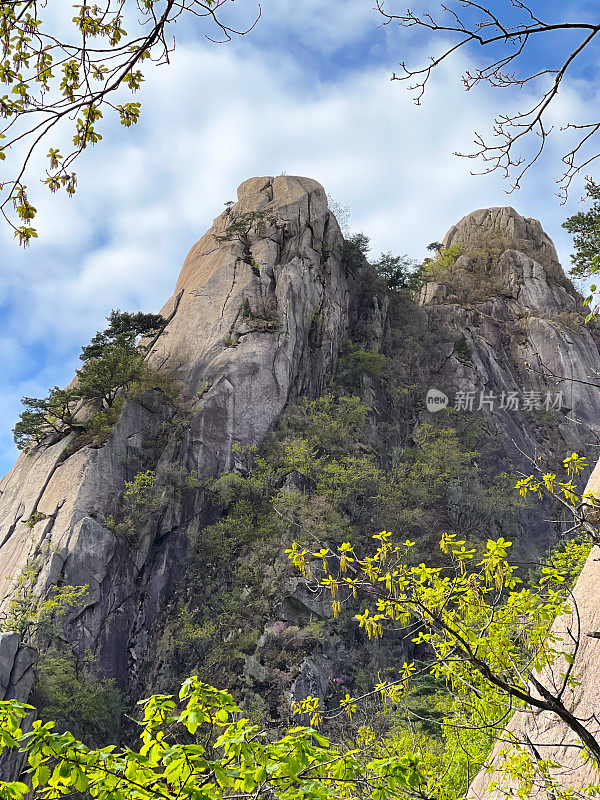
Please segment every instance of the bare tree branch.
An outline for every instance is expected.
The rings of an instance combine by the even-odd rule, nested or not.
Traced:
[[[403,60],[400,74],[393,73],[391,80],[406,81],[416,103],[420,104],[429,82],[436,69],[458,52],[476,55],[479,61],[483,53],[483,65],[468,68],[461,77],[466,92],[483,83],[495,88],[521,89],[530,85],[534,95],[533,104],[525,110],[498,114],[493,121],[491,138],[475,132],[474,151],[455,155],[481,161],[482,169],[471,174],[487,174],[498,171],[510,182],[509,193],[520,187],[523,178],[541,156],[554,129],[549,120],[549,109],[555,103],[565,77],[583,51],[589,48],[600,32],[600,24],[586,21],[553,23],[544,21],[527,5],[519,0],[506,0],[505,20],[489,8],[473,0],[460,0],[449,5],[441,4],[438,17],[428,12],[420,14],[407,10],[403,15],[388,12],[384,0],[377,0],[377,9],[384,19],[384,26],[393,23],[405,28],[419,28],[443,41],[441,52],[430,57],[426,64],[409,67]],[[588,146],[600,128],[600,121],[587,122],[571,121],[562,126],[561,131],[579,131],[578,141],[562,157],[561,173],[557,179],[558,195],[565,201],[574,177],[596,159],[600,153],[589,153]],[[561,48],[555,48],[554,61],[533,69],[524,62],[526,57],[535,57],[536,50],[553,34],[571,34],[575,40],[561,56]]]

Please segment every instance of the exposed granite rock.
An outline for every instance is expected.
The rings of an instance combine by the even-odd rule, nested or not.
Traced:
[[[135,699],[157,660],[158,628],[188,565],[188,533],[200,532],[206,523],[206,502],[202,489],[173,490],[194,472],[199,483],[233,469],[243,475],[250,466],[245,447],[260,444],[288,404],[301,395],[320,396],[334,371],[338,353],[357,308],[365,302],[341,265],[342,237],[321,185],[309,179],[281,176],[252,178],[239,186],[237,204],[223,212],[188,254],[174,292],[161,311],[170,323],[153,345],[150,358],[157,368],[181,383],[181,397],[174,403],[157,389],[129,401],[105,444],[99,448],[88,445],[74,451],[72,437],[22,457],[0,484],[0,576],[16,576],[28,561],[39,571],[36,591],[41,596],[60,581],[90,587],[84,605],[66,617],[66,634],[98,657],[99,670]],[[554,246],[538,224],[507,208],[482,210],[467,216],[445,236],[445,246],[471,239],[483,230],[498,229],[511,239],[494,266],[501,291],[482,302],[461,303],[444,283],[427,284],[422,290],[420,316],[451,334],[427,354],[427,365],[414,365],[442,388],[500,394],[564,389],[564,402],[556,417],[556,436],[551,443],[533,418],[502,409],[489,413],[505,452],[517,462],[521,453],[576,450],[593,455],[600,419],[600,398],[584,382],[600,365],[595,338],[577,322],[579,300],[559,267]],[[117,532],[110,520],[122,503],[125,482],[148,467],[156,471],[163,494],[160,513],[130,539]],[[342,680],[343,664],[334,665],[340,642],[321,642],[285,673],[294,677],[285,690],[298,699],[308,693],[325,699],[331,681]],[[325,620],[332,614],[328,604],[295,579],[273,603],[273,618],[285,629],[301,624],[305,616]],[[369,299],[361,340],[368,349],[380,350],[389,330],[387,300]],[[16,685],[26,689],[27,655],[21,661],[10,634],[0,649],[0,684],[4,651],[9,676],[23,673]],[[265,664],[248,651],[243,670],[249,685],[265,679]],[[243,214],[262,215],[246,234],[227,236],[228,225]],[[362,385],[364,400],[373,416],[378,413],[377,387],[367,378]],[[530,540],[543,545],[549,533],[531,523]],[[285,491],[303,491],[301,475],[290,474]],[[36,512],[44,516],[31,527],[24,524]],[[0,596],[10,594],[10,581],[0,586]],[[550,369],[557,377],[551,380],[539,373]]]
[[[24,703],[28,700],[35,678],[34,669],[37,661],[38,655],[35,649],[24,644],[19,633],[15,631],[0,632],[0,701],[13,700]],[[20,773],[24,764],[24,755],[14,750],[5,749],[0,755],[0,776],[9,779],[15,779]],[[27,731],[33,719],[31,714],[22,721],[22,729]]]
[[[443,303],[447,303],[451,297],[451,292],[448,286],[442,283],[431,281],[424,284],[419,293],[419,302],[424,305],[431,305]]]
[[[269,676],[269,672],[268,668],[262,665],[255,656],[251,656],[246,659],[243,671],[245,676],[259,683],[266,681]]]
[[[322,707],[324,707],[326,696],[329,688],[331,677],[331,663],[327,655],[320,654],[316,654],[310,658],[305,658],[301,665],[299,673],[292,687],[291,693],[294,700],[298,701],[310,696],[319,698]]]
[[[465,388],[495,393],[515,391],[563,392],[563,402],[554,442],[554,460],[573,449],[588,456],[592,464],[597,459],[600,425],[596,379],[600,362],[597,332],[584,327],[581,301],[560,269],[554,246],[537,221],[521,217],[513,208],[481,210],[467,216],[448,232],[443,244],[466,243],[486,229],[496,229],[510,235],[512,245],[501,254],[496,267],[503,291],[497,296],[471,306],[440,305],[429,313],[438,313],[464,335],[471,351],[470,362],[457,369],[451,358],[443,369],[456,390]],[[566,706],[577,713],[595,735],[600,734],[600,724],[596,721],[600,640],[587,634],[600,631],[600,606],[596,598],[600,574],[600,549],[594,547],[572,593],[578,611],[556,619],[552,631],[569,644],[568,629],[581,638],[573,670],[581,677],[579,685],[567,688],[562,698]],[[537,757],[554,761],[560,766],[553,772],[563,787],[579,789],[600,779],[593,766],[580,758],[575,736],[555,714],[528,710],[515,713],[506,730],[530,750],[533,763]],[[508,444],[510,439],[524,454],[550,456],[553,450],[539,446],[533,419],[497,410],[498,429]],[[498,800],[519,788],[493,769],[501,760],[506,744],[497,744],[488,761],[488,766],[475,777],[468,797]],[[538,678],[551,690],[557,690],[565,664],[557,664],[553,670],[546,669]],[[585,489],[600,496],[600,465],[596,466]],[[422,291],[422,302],[427,305],[439,302],[440,292]],[[549,798],[542,775],[531,796]],[[502,780],[501,789],[488,790],[490,778]],[[588,520],[600,521],[598,511],[588,510]]]
[[[34,682],[34,668],[37,661],[37,653],[35,649],[23,643],[21,635],[17,631],[0,632],[0,700],[14,699],[20,702],[26,702]]]
[[[564,280],[564,275],[553,243],[550,238],[543,230],[539,220],[524,217],[511,207],[507,207],[495,207],[473,211],[464,217],[448,231],[443,240],[443,246],[447,248],[457,243],[465,245],[476,239],[482,230],[488,231],[495,230],[507,235],[512,241],[515,249],[528,255],[542,265],[547,274]]]
[[[478,248],[495,231],[502,236],[501,242],[511,245],[502,251],[486,276],[492,290],[488,299],[460,303],[450,287],[438,282],[427,283],[422,288],[419,299],[432,320],[437,319],[461,336],[469,352],[468,358],[455,348],[438,370],[439,382],[454,392],[473,392],[478,399],[483,393],[496,399],[490,414],[514,459],[524,463],[522,453],[532,455],[541,451],[535,416],[515,413],[514,409],[502,408],[502,398],[517,392],[522,406],[525,393],[544,400],[549,392],[555,403],[558,392],[562,394],[561,408],[557,418],[553,449],[548,455],[555,458],[570,450],[585,452],[593,463],[597,459],[600,440],[600,413],[597,389],[592,385],[600,367],[599,335],[585,327],[582,301],[562,271],[553,244],[537,220],[522,217],[511,207],[478,210],[466,216],[445,235],[444,247],[459,243],[468,248],[476,239]]]
[[[5,699],[9,685],[11,682],[11,676],[18,648],[19,648],[21,637],[17,632],[12,631],[0,633],[0,693],[3,699]]]
[[[170,498],[159,520],[138,533],[137,541],[126,541],[109,530],[105,521],[118,509],[126,481],[150,463],[158,475],[178,471],[184,479],[195,470],[201,479],[246,466],[233,447],[259,444],[289,400],[301,393],[317,396],[332,374],[348,321],[349,287],[340,261],[342,238],[338,224],[329,211],[323,187],[310,179],[283,176],[252,179],[240,185],[237,204],[223,212],[187,256],[173,296],[162,310],[169,324],[152,348],[151,361],[183,384],[180,409],[156,389],[128,402],[104,447],[85,446],[69,455],[70,437],[45,449],[23,454],[0,486],[0,576],[15,576],[28,562],[40,570],[36,591],[41,594],[58,581],[90,586],[86,602],[66,619],[67,635],[99,656],[100,670],[127,691],[148,657],[148,642],[157,619],[164,610],[185,564],[186,530],[202,528],[203,498],[201,490]],[[266,218],[246,235],[222,240],[234,218],[263,211]],[[32,528],[23,524],[36,512],[46,516]],[[10,593],[12,583],[4,581],[0,594]]]
[[[308,590],[304,580],[295,577],[288,580],[288,587],[289,593],[284,597],[279,614],[280,619],[289,623],[298,624],[312,615],[318,619],[326,619],[332,616],[331,604],[329,598]]]

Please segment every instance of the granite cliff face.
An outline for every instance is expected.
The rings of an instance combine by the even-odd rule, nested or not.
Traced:
[[[448,248],[458,243],[475,256],[460,255],[449,277],[454,286],[435,282],[427,283],[421,291],[421,302],[435,315],[463,334],[472,356],[459,362],[455,355],[441,369],[440,378],[446,380],[455,391],[491,392],[499,397],[506,392],[562,393],[561,414],[557,421],[558,442],[577,450],[599,443],[598,393],[593,380],[598,368],[598,335],[584,326],[580,299],[560,267],[554,246],[537,220],[523,218],[511,207],[478,210],[466,216],[446,234],[443,244]],[[535,420],[502,408],[498,402],[495,412],[504,436],[529,456],[539,450],[539,437],[535,430]]]
[[[473,363],[466,373],[452,368],[450,381],[456,386],[495,391],[561,391],[563,396],[563,410],[551,441],[540,443],[534,420],[500,412],[502,434],[509,437],[521,454],[540,457],[551,465],[566,448],[588,453],[592,466],[598,457],[598,334],[583,327],[574,314],[581,303],[563,274],[553,245],[537,220],[525,219],[510,208],[492,208],[470,213],[446,234],[444,247],[479,239],[482,229],[501,231],[512,241],[498,260],[495,274],[497,295],[470,306],[448,303],[449,289],[428,285],[423,290],[424,298],[462,330],[474,352]],[[564,705],[577,716],[596,737],[600,734],[596,713],[599,681],[598,673],[600,610],[596,597],[600,574],[598,546],[592,550],[572,593],[573,612],[554,621],[553,633],[565,642],[566,651],[575,653],[574,672],[580,679],[579,685],[567,688],[563,696]],[[530,753],[533,763],[544,758],[560,765],[552,772],[562,786],[578,790],[599,779],[593,765],[581,759],[576,736],[554,713],[531,711],[516,712],[506,731]],[[498,789],[488,790],[490,780],[501,777],[493,768],[507,749],[506,743],[497,745],[490,757],[488,767],[479,773],[470,788],[469,797],[499,799],[512,789],[503,775]],[[537,676],[551,692],[558,692],[566,662]],[[542,773],[534,782],[533,797],[553,797]],[[600,463],[588,480],[586,490],[600,497]],[[590,509],[586,517],[597,524],[598,512]],[[571,635],[579,641],[574,651]],[[538,536],[542,533],[533,521]],[[515,781],[512,792],[519,789]]]
[[[174,466],[185,476],[196,470],[200,481],[236,466],[233,446],[258,444],[291,398],[300,393],[317,394],[331,376],[348,321],[349,287],[340,262],[342,239],[338,224],[328,209],[324,191],[316,182],[301,177],[254,178],[239,186],[239,202],[218,217],[210,231],[190,250],[173,296],[161,312],[171,321],[152,350],[151,361],[183,383],[180,416],[160,391],[152,391],[138,400],[128,402],[108,441],[102,448],[85,447],[67,457],[69,438],[41,450],[22,455],[0,486],[0,571],[3,595],[13,586],[4,576],[15,576],[28,564],[40,570],[36,589],[42,595],[59,581],[91,587],[85,606],[67,625],[71,636],[80,637],[98,656],[104,672],[126,686],[145,657],[148,637],[184,567],[185,529],[202,524],[203,502],[202,491],[170,504],[154,529],[144,531],[136,547],[124,544],[101,522],[117,508],[125,482],[150,463],[159,472]],[[215,239],[235,216],[265,210],[270,220],[246,238],[223,241]],[[31,527],[23,523],[37,516],[42,518]],[[251,311],[244,318],[244,303]]]
[[[454,261],[428,278],[416,303],[406,297],[398,301],[376,281],[362,257],[349,262],[341,233],[320,185],[306,177],[253,177],[238,188],[238,202],[222,214],[188,254],[172,297],[161,310],[169,325],[152,345],[148,360],[178,388],[176,397],[156,387],[126,401],[120,418],[102,446],[76,446],[72,437],[23,454],[0,485],[0,575],[15,578],[26,566],[36,574],[35,592],[42,597],[58,584],[89,585],[85,603],[66,617],[63,634],[97,656],[98,671],[114,680],[129,700],[158,687],[169,690],[170,631],[177,627],[182,599],[199,590],[189,577],[191,537],[202,547],[202,531],[215,520],[206,481],[223,475],[248,476],[256,450],[297,400],[325,395],[349,337],[370,357],[385,356],[389,380],[365,371],[353,386],[368,411],[367,433],[356,448],[382,470],[396,468],[418,425],[439,419],[425,410],[425,393],[431,386],[447,393],[455,407],[460,396],[471,396],[474,404],[462,413],[480,421],[482,486],[500,472],[528,468],[527,455],[555,461],[574,449],[596,461],[600,429],[600,398],[588,381],[600,368],[596,335],[584,327],[581,301],[564,276],[552,243],[537,221],[523,218],[512,207],[474,211],[451,229],[444,239],[445,249],[461,244]],[[284,569],[275,558],[268,566],[257,597],[248,594],[247,604],[263,603],[260,636],[244,650],[243,683],[248,696],[271,692],[288,698],[311,694],[327,701],[335,683],[351,682],[352,660],[360,648],[366,651],[365,665],[394,658],[405,645],[396,642],[387,654],[371,652],[355,630],[305,636],[292,671],[270,669],[267,654],[303,632],[312,619],[328,625],[329,607],[309,593],[298,578],[279,578]],[[145,521],[133,540],[121,537],[108,522],[122,507],[125,482],[150,469],[160,484],[160,510]],[[517,510],[510,520],[504,510],[491,507],[483,523],[488,531],[517,537],[525,549],[544,548],[555,535],[539,510]],[[31,688],[35,655],[11,633],[0,635],[0,693],[25,699]],[[467,525],[469,500],[458,479],[444,492],[444,514],[432,515],[431,535],[438,536],[438,525]],[[276,489],[285,497],[314,491],[293,469]],[[202,603],[225,591],[217,568],[202,585]],[[370,505],[360,525],[383,528]],[[542,398],[562,391],[562,402],[545,409]],[[0,595],[9,600],[15,582],[4,578]],[[286,529],[275,549],[281,552],[295,532]],[[506,405],[508,396],[519,396],[520,407]],[[226,643],[238,630],[219,633]]]
[[[600,577],[600,550],[596,545],[591,552],[573,591],[573,612],[556,619],[552,632],[565,643],[565,652],[574,652],[571,634],[579,641],[573,668],[580,685],[567,688],[562,697],[563,702],[568,711],[572,711],[592,735],[597,739],[600,734],[600,726],[597,715],[598,688],[600,681],[598,666],[600,659],[600,641],[596,635],[600,628],[600,609],[597,596]],[[507,728],[507,732],[529,755],[533,764],[540,759],[555,762],[558,766],[550,772],[561,787],[577,792],[599,781],[598,772],[591,762],[582,758],[579,742],[572,730],[554,713],[526,710],[515,713]],[[506,792],[517,791],[519,787],[494,770],[494,764],[503,762],[503,752],[511,752],[507,744],[494,748],[487,765],[476,777],[471,786],[468,797],[495,800],[506,797]],[[566,663],[562,662],[538,676],[544,686],[556,694],[562,686],[561,672],[565,671]],[[537,798],[550,798],[554,795],[543,772],[536,775],[534,770],[533,789],[530,796]],[[498,781],[501,776],[499,788],[489,789],[491,779]]]

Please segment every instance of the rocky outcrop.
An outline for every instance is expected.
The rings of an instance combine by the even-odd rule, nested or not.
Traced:
[[[445,234],[443,245],[446,249],[457,243],[468,245],[472,242],[479,242],[482,233],[497,232],[508,237],[514,249],[525,254],[541,265],[548,276],[564,281],[565,277],[553,242],[536,219],[523,217],[513,208],[508,206],[476,210],[465,216]]]
[[[67,618],[68,637],[97,654],[101,670],[125,689],[130,687],[140,665],[148,658],[147,645],[155,624],[185,566],[186,531],[202,527],[204,504],[202,490],[174,493],[157,523],[143,530],[135,542],[124,541],[105,522],[119,507],[126,481],[145,468],[165,476],[165,485],[184,482],[193,472],[198,483],[229,469],[247,469],[246,447],[259,444],[290,399],[302,392],[316,396],[331,376],[348,321],[349,288],[340,260],[342,240],[339,226],[328,209],[324,189],[311,179],[279,176],[252,179],[239,186],[237,204],[226,209],[188,254],[173,296],[161,311],[170,322],[151,350],[150,361],[181,388],[175,402],[156,389],[128,402],[103,447],[86,446],[72,452],[72,436],[46,448],[24,453],[0,486],[0,575],[16,577],[26,564],[40,571],[35,592],[41,595],[58,582],[90,587],[84,606]],[[0,593],[9,595],[13,583],[6,579]],[[230,233],[234,221],[244,221],[243,228]]]
[[[259,443],[292,394],[318,395],[331,375],[347,323],[349,292],[346,278],[340,267],[341,236],[338,224],[328,210],[324,189],[310,179],[279,176],[274,178],[254,178],[243,183],[238,190],[238,203],[218,218],[210,231],[193,247],[185,261],[173,297],[161,312],[165,317],[176,303],[177,310],[164,335],[159,341],[152,358],[157,365],[176,365],[185,382],[186,392],[191,395],[203,390],[202,413],[195,412],[189,434],[202,450],[194,458],[203,471],[216,472],[233,466],[231,445]],[[237,216],[264,212],[266,219],[247,234],[235,235],[230,243],[215,240]]]
[[[493,230],[507,246],[495,261],[494,277],[501,289],[496,295],[480,302],[458,304],[447,301],[453,290],[442,284],[429,284],[420,295],[423,303],[462,333],[468,343],[472,355],[459,367],[451,362],[443,367],[453,388],[495,394],[562,393],[562,402],[551,440],[540,441],[539,429],[531,415],[496,408],[494,413],[507,447],[516,444],[515,463],[524,455],[541,457],[548,464],[556,463],[571,449],[587,455],[592,465],[598,459],[600,420],[597,378],[600,361],[597,331],[584,327],[581,301],[562,272],[553,244],[538,221],[522,217],[512,208],[495,208],[472,212],[451,229],[444,239],[444,246],[479,244],[486,233]],[[529,754],[533,766],[541,759],[557,763],[551,774],[562,788],[580,790],[600,778],[592,763],[584,759],[575,733],[555,714],[525,708],[515,713],[506,729],[506,737],[493,749],[487,764],[476,777],[469,790],[469,798],[497,800],[519,791],[520,785],[499,770],[505,753],[514,753],[507,742],[514,741]],[[551,631],[575,657],[573,669],[578,678],[578,685],[565,688],[561,699],[597,739],[600,731],[597,713],[600,645],[600,606],[596,598],[600,574],[600,549],[595,545],[572,592],[572,612],[556,620]],[[546,668],[537,678],[555,695],[561,689],[566,663],[562,660],[551,669]],[[529,797],[555,797],[543,771],[539,770]],[[600,463],[587,482],[586,491],[600,497]],[[544,537],[538,523],[532,522],[532,531],[538,543]],[[589,507],[585,516],[594,523],[600,520],[597,510]],[[523,466],[526,473],[534,471],[525,458]],[[489,789],[490,780],[499,782],[498,788]],[[458,259],[457,268],[469,266]]]
[[[475,408],[481,396],[492,398],[493,403],[484,404],[482,411],[491,415],[512,457],[522,463],[522,455],[544,454],[556,458],[569,449],[585,452],[594,463],[598,454],[600,423],[597,387],[593,385],[600,363],[598,334],[584,325],[585,314],[579,297],[560,267],[554,246],[538,221],[522,217],[511,207],[478,210],[466,216],[445,235],[444,248],[459,244],[462,252],[445,283],[442,277],[422,288],[420,300],[432,319],[443,321],[462,342],[462,351],[455,347],[439,371],[439,380],[455,394],[475,396]],[[540,411],[559,410],[551,441],[540,443],[541,428],[545,426]],[[511,396],[519,405],[518,410],[510,400]]]
[[[525,454],[563,457],[573,448],[594,458],[600,417],[600,403],[588,378],[600,365],[595,336],[581,325],[580,300],[562,273],[553,245],[537,221],[526,219],[510,208],[481,210],[466,217],[445,236],[444,245],[465,244],[455,270],[469,284],[476,268],[466,255],[494,237],[482,274],[490,283],[479,296],[458,298],[456,285],[439,278],[423,287],[419,307],[409,300],[413,342],[396,364],[394,354],[408,334],[384,292],[375,293],[361,274],[346,274],[341,233],[320,184],[304,177],[253,177],[238,188],[238,202],[225,210],[187,255],[174,292],[161,311],[169,325],[150,347],[149,359],[165,382],[127,400],[119,419],[101,447],[71,437],[23,454],[0,484],[0,576],[11,576],[0,587],[5,599],[15,591],[13,580],[26,565],[35,571],[37,597],[59,584],[87,585],[86,601],[66,615],[64,633],[73,644],[96,655],[98,669],[132,699],[151,689],[172,628],[178,625],[176,589],[186,584],[191,537],[202,535],[209,521],[206,481],[229,472],[247,474],[256,448],[296,398],[321,396],[334,374],[339,353],[348,332],[363,349],[384,351],[392,367],[406,372],[407,380],[395,398],[408,396],[418,382],[419,407],[406,410],[406,419],[385,419],[394,402],[374,377],[361,377],[360,392],[370,413],[371,441],[361,442],[359,450],[390,464],[406,444],[417,419],[428,419],[423,397],[431,385],[449,393],[455,405],[459,394],[473,397],[472,411],[485,417],[499,461],[488,466],[493,476],[509,465],[526,464]],[[311,694],[325,700],[333,682],[344,687],[353,680],[349,662],[361,636],[354,630],[350,646],[338,633],[323,633],[332,610],[297,577],[286,582],[279,594],[272,588],[284,571],[269,563],[260,591],[265,610],[256,642],[243,651],[242,678],[250,696],[266,695],[270,659],[285,653],[270,705]],[[123,505],[124,484],[148,469],[157,477],[159,510],[126,536],[113,523]],[[11,633],[0,639],[0,677],[25,699],[31,668]],[[508,407],[501,398],[561,391],[564,400],[551,410]],[[549,542],[552,529],[537,513],[522,512],[522,538],[534,547]],[[303,493],[309,480],[291,471],[285,479],[285,491]],[[200,589],[218,594],[218,570]],[[317,622],[301,648],[294,646],[311,620]],[[476,408],[482,393],[497,403]],[[451,512],[460,515],[462,498],[456,496]]]
[[[34,677],[34,668],[37,658],[37,653],[33,648],[23,644],[20,634],[14,631],[0,633],[0,700],[15,699],[20,702],[26,702],[33,685]]]
[[[15,631],[0,632],[0,701],[13,700],[23,703],[27,702],[34,683],[35,677],[34,671],[38,655],[35,649],[23,643],[21,635]],[[0,755],[0,776],[15,777],[20,774],[24,764],[24,755],[15,750],[5,750]],[[32,713],[23,721],[23,729],[27,730],[33,718]]]

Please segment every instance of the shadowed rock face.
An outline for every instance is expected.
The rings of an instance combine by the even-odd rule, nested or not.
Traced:
[[[421,291],[421,302],[432,318],[437,318],[465,337],[471,358],[459,360],[455,353],[440,370],[440,377],[456,390],[491,393],[498,398],[511,392],[562,393],[562,411],[558,423],[557,455],[569,449],[583,451],[597,459],[600,427],[598,389],[594,385],[600,362],[598,333],[584,326],[581,299],[562,271],[553,244],[537,220],[523,217],[510,206],[473,211],[450,229],[443,241],[444,248],[460,243],[465,253],[474,248],[477,253],[488,242],[498,250],[487,270],[482,290],[471,298],[457,296],[455,288],[440,282],[426,284]],[[534,420],[500,408],[497,401],[495,415],[508,449],[519,459],[519,450],[529,454],[540,450]],[[467,286],[481,281],[481,267],[469,267],[469,257],[461,254],[456,263],[456,280]]]
[[[510,239],[510,247],[499,256],[496,274],[502,278],[502,293],[471,308],[445,302],[447,291],[429,288],[422,294],[423,302],[462,330],[472,349],[472,363],[461,372],[450,367],[456,385],[493,391],[563,391],[564,405],[559,431],[564,453],[573,450],[587,453],[593,462],[597,458],[600,426],[600,394],[596,384],[600,361],[597,335],[565,316],[580,308],[580,300],[566,281],[552,243],[537,220],[523,218],[512,208],[482,209],[466,216],[445,235],[444,247],[459,243],[467,246],[485,231],[499,231]],[[568,710],[573,711],[597,739],[600,734],[600,722],[597,717],[600,682],[600,637],[588,635],[600,632],[600,604],[597,597],[600,584],[600,548],[596,546],[592,550],[573,591],[572,612],[556,619],[552,631],[565,642],[565,652],[574,652],[571,634],[579,640],[573,671],[580,679],[579,685],[565,689],[562,699]],[[556,762],[559,766],[553,773],[562,786],[577,790],[600,780],[597,770],[581,758],[576,735],[554,714],[532,710],[516,712],[506,731],[530,753],[533,765],[538,757]],[[493,749],[487,767],[477,775],[470,788],[468,797],[498,800],[519,787],[493,768],[503,762],[503,751],[511,752],[507,744],[500,744]],[[541,453],[531,423],[504,413],[500,428],[505,438],[511,437],[525,454]],[[562,685],[560,674],[568,666],[562,661],[537,677],[552,693],[558,693]],[[590,477],[585,489],[600,498],[600,462]],[[551,799],[543,775],[538,776],[531,797]],[[585,514],[591,522],[600,522],[600,512],[590,508]],[[490,778],[501,783],[500,789],[488,790]],[[514,322],[526,321],[517,328]]]
[[[38,654],[34,648],[23,644],[20,636],[16,631],[0,633],[0,701],[15,700],[19,702],[27,702],[34,683],[34,671]],[[0,776],[16,777],[24,767],[25,756],[17,751],[6,749],[0,756]],[[31,720],[31,714],[25,721],[23,727],[25,731]]]
[[[157,389],[127,403],[106,444],[99,449],[87,446],[66,457],[70,437],[45,449],[22,455],[0,486],[0,576],[16,576],[28,562],[40,569],[37,591],[41,594],[58,581],[91,587],[83,610],[67,622],[68,634],[98,654],[102,671],[124,688],[148,654],[145,649],[152,626],[167,604],[174,585],[185,566],[186,530],[201,527],[204,504],[201,490],[185,501],[174,500],[156,526],[144,531],[136,547],[122,541],[102,523],[118,506],[126,482],[151,461],[157,473],[176,470],[181,479],[196,470],[201,480],[245,464],[244,446],[259,444],[289,400],[301,392],[316,396],[330,378],[347,325],[349,290],[341,265],[342,239],[339,226],[328,209],[324,189],[312,179],[288,177],[250,179],[238,188],[239,203],[221,214],[188,255],[173,295],[161,312],[171,320],[151,351],[151,362],[183,383],[179,412]],[[249,235],[218,241],[215,236],[227,236],[227,226],[241,215],[261,211],[267,216]],[[24,524],[35,512],[45,516],[31,528]],[[3,580],[0,596],[10,590],[11,582]]]

